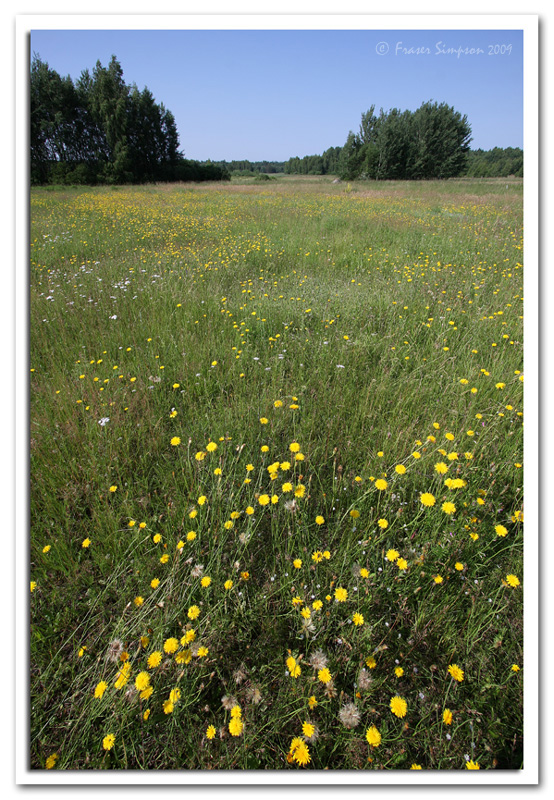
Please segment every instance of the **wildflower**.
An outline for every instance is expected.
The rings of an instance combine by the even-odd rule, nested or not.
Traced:
[[[386,519],[382,518],[383,519],[379,519],[377,524],[378,524],[379,527],[384,530],[387,528],[389,523],[388,522]]]
[[[354,625],[356,626],[360,626],[364,624],[364,618],[362,614],[357,612],[353,614],[352,620]]]
[[[171,446],[178,446],[181,444],[181,440],[180,437],[177,436],[173,436],[170,442]]]
[[[128,681],[131,668],[130,662],[126,662],[117,673],[116,680],[114,684],[115,688],[119,689],[126,685]]]
[[[393,562],[397,560],[400,554],[394,549],[389,549],[386,554],[386,558],[388,561]]]
[[[321,682],[325,684],[329,683],[332,679],[331,673],[327,667],[324,668],[319,670],[318,673],[318,678]]]
[[[321,562],[322,558],[323,560],[323,555],[321,551],[315,551],[312,555],[312,560],[317,563]]]
[[[292,741],[289,753],[293,760],[294,760],[302,766],[304,766],[310,762],[311,758],[307,744],[301,739],[298,737]]]
[[[229,725],[229,731],[231,735],[236,737],[241,735],[244,725],[244,724],[240,717],[235,716],[230,720]]]
[[[413,762],[410,768],[412,770],[420,770],[422,769],[421,765],[414,763]]]
[[[163,702],[163,710],[166,715],[167,715],[172,713],[174,709],[174,705],[169,698]]]
[[[342,587],[337,587],[334,594],[336,602],[344,602],[346,601],[348,597],[348,593],[346,589]]]
[[[293,678],[297,678],[301,674],[301,670],[300,666],[296,662],[296,658],[289,656],[286,661],[286,665],[289,672]]]
[[[464,569],[464,565],[460,562],[456,562],[454,566],[457,571],[461,571]]]
[[[310,663],[313,668],[319,670],[324,669],[327,665],[327,658],[322,650],[316,650],[312,655],[310,659]]]
[[[473,760],[469,760],[467,761],[466,762],[466,769],[471,770],[477,770],[481,768],[477,762],[473,762]]]
[[[302,560],[298,558],[293,560],[293,565],[296,569],[300,569],[302,566]]]
[[[138,691],[142,691],[147,688],[150,684],[150,677],[148,672],[142,671],[136,676],[135,681],[135,687]]]
[[[103,742],[103,749],[107,751],[111,750],[115,742],[115,738],[116,738],[114,734],[109,734],[104,737]]]
[[[520,667],[516,664],[512,664],[511,669],[511,671],[516,672],[520,671]]]
[[[108,687],[108,685],[105,681],[101,681],[96,685],[94,693],[94,697],[100,700]]]
[[[316,515],[315,521],[317,525],[321,525],[324,524],[325,521],[323,516],[319,515],[317,517]]]
[[[134,598],[134,602],[135,606],[139,607],[144,603],[144,599],[142,596],[138,596]]]
[[[204,588],[208,588],[211,583],[211,578],[208,576],[204,576],[201,580],[201,586]]]
[[[398,717],[401,718],[405,716],[407,711],[407,705],[406,701],[402,698],[398,696],[393,696],[390,701],[390,708],[393,714]]]
[[[161,663],[162,659],[162,653],[159,651],[155,651],[150,654],[147,661],[148,668],[156,668]]]
[[[316,727],[312,723],[305,721],[302,725],[302,729],[303,735],[306,739],[310,739],[315,738],[313,734],[316,734]]]
[[[248,506],[245,510],[246,515],[250,515],[254,514],[254,509],[252,506]]]
[[[424,506],[429,507],[433,506],[435,503],[435,497],[430,493],[422,493],[420,496],[420,501]]]
[[[377,479],[375,482],[375,486],[378,490],[382,491],[386,490],[388,486],[388,482],[386,480],[382,479]]]
[[[186,539],[187,537],[187,541],[193,541],[196,537],[197,535],[195,531],[189,531],[187,534]]]
[[[85,549],[88,548],[90,546],[91,542],[90,538],[85,538],[82,543],[81,547]]]
[[[46,759],[45,766],[46,769],[52,769],[55,765],[56,762],[58,758],[59,757],[57,753],[53,753]]]
[[[456,508],[454,504],[455,503],[450,502],[444,502],[441,507],[444,513],[450,515],[456,512]]]
[[[156,589],[159,585],[160,581],[158,578],[154,578],[151,582],[151,588]]]
[[[354,519],[358,519],[360,516],[360,512],[358,511],[359,510],[353,509],[349,512],[351,518]]]
[[[158,543],[160,542],[162,538],[161,534],[158,533],[153,536],[153,542],[157,544]]]
[[[381,742],[381,735],[375,725],[373,725],[367,729],[366,734],[366,739],[369,745],[373,747],[379,746]]]
[[[47,545],[45,546],[44,546],[42,551],[44,554],[48,553],[51,548],[51,545]]]
[[[230,580],[225,581],[224,586],[225,590],[229,591],[233,586],[233,581],[229,579]]]
[[[35,591],[37,585],[36,581],[30,581],[30,591],[31,593]]]
[[[308,702],[309,708],[312,709],[318,705],[318,701],[314,695],[313,695],[309,697]]]
[[[270,497],[266,494],[263,494],[259,496],[258,500],[259,504],[263,506],[267,505],[270,501]]]
[[[163,648],[166,653],[170,654],[175,653],[179,646],[179,643],[177,639],[173,637],[167,639],[164,643]]]
[[[451,710],[449,708],[445,708],[443,712],[443,722],[444,724],[449,725],[452,723],[453,717]]]
[[[218,447],[216,443],[210,441],[206,446],[206,451],[209,452],[214,452],[217,448]]]
[[[517,576],[513,574],[508,574],[506,577],[506,582],[509,586],[513,588],[517,588],[520,584],[520,582]]]
[[[398,465],[396,465],[395,469],[396,473],[401,475],[406,473],[406,468],[404,465],[400,464]]]
[[[407,569],[407,565],[408,567],[407,561],[403,558],[398,558],[396,562],[398,569],[402,571]]]
[[[464,678],[464,674],[463,669],[459,668],[457,664],[452,664],[448,666],[448,672],[454,680],[459,681],[457,682],[462,682]]]
[[[497,535],[502,537],[506,536],[508,532],[506,528],[502,524],[501,526],[500,524],[495,526],[495,531]]]
[[[398,666],[394,670],[396,677],[402,677],[404,673],[404,669],[402,667]]]
[[[168,563],[169,559],[169,555],[166,553],[159,558],[160,563],[164,564]]]
[[[376,667],[376,663],[377,663],[374,657],[368,657],[366,660],[366,665],[370,668],[368,669],[373,669]]]
[[[300,450],[300,445],[296,442],[294,442],[290,444],[289,448],[290,452],[295,453],[299,452]]]
[[[216,734],[216,729],[213,725],[209,725],[206,731],[206,737],[209,741],[210,740],[214,738]]]
[[[439,474],[444,474],[446,473],[448,469],[448,465],[447,465],[443,462],[439,462],[434,465],[435,471]]]

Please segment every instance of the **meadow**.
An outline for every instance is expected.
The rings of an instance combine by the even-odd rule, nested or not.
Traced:
[[[523,762],[523,237],[521,180],[346,183],[285,177],[273,181],[90,188],[32,188],[30,200],[30,768],[78,770],[406,770],[521,769]]]

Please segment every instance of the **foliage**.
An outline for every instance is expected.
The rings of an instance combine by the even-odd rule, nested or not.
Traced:
[[[185,160],[179,149],[179,139],[173,114],[161,104],[157,104],[147,87],[140,92],[136,85],[129,87],[124,82],[122,69],[114,55],[107,69],[98,61],[91,75],[86,69],[74,85],[70,77],[62,78],[36,55],[32,58],[30,86],[30,117],[31,183],[116,184],[187,180],[228,180],[230,176],[225,168],[214,165],[201,165]]]

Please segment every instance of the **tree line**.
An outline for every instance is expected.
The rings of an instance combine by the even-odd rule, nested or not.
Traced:
[[[30,177],[33,184],[57,183],[108,184],[138,183],[156,181],[227,180],[231,177],[227,170],[215,164],[203,164],[185,159],[179,148],[179,138],[173,114],[162,103],[158,104],[147,87],[140,91],[136,85],[128,86],[124,82],[122,68],[114,55],[106,68],[98,60],[92,74],[85,69],[75,84],[70,77],[62,77],[35,54],[32,59],[30,81]]]
[[[330,147],[323,154],[292,158],[285,162],[284,172],[290,174],[322,175],[327,174],[336,175],[345,180],[366,179],[382,180],[389,179],[433,179],[466,176],[477,177],[492,177],[512,175],[523,176],[523,151],[518,148],[495,148],[489,151],[470,150],[471,128],[466,117],[444,103],[423,103],[415,112],[394,109],[376,114],[374,105],[362,115],[358,132],[350,131],[343,147]]]

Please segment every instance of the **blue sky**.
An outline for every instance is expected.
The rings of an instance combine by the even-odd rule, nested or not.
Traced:
[[[175,116],[182,150],[189,159],[213,159],[286,160],[290,157],[321,153],[330,146],[342,146],[350,130],[358,131],[361,114],[371,106],[414,110],[428,100],[446,103],[467,116],[472,129],[471,148],[523,147],[523,32],[514,30],[41,30],[31,30],[30,50],[61,75],[77,80],[84,68],[92,71],[98,59],[106,67],[114,54],[122,67],[126,84],[149,88],[158,103],[163,103]]]

